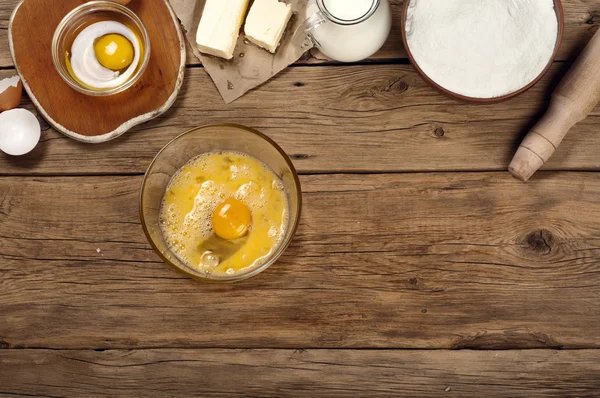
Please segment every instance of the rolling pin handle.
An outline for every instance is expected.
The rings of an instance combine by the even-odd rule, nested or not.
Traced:
[[[527,135],[519,147],[509,167],[509,172],[515,177],[525,182],[550,159],[570,129],[577,123],[585,118],[586,114],[582,113],[578,106],[568,99],[559,94],[554,93],[550,105],[546,113]]]
[[[549,109],[543,117],[527,136],[519,148],[508,170],[517,178],[526,181],[552,156],[567,133],[575,124],[586,118],[600,100],[600,30],[598,30],[557,87],[552,97]]]
[[[534,173],[542,167],[544,163],[541,157],[531,150],[521,145],[518,149],[509,167],[509,172],[516,178],[524,182],[528,181]]]

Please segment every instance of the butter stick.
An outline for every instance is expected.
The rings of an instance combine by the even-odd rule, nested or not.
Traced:
[[[255,0],[247,17],[244,29],[246,38],[260,47],[266,49],[272,53],[275,53],[279,45],[288,23],[292,15],[292,9],[290,5],[276,0]]]
[[[197,33],[196,40],[198,47],[201,52],[213,55],[221,58],[228,59],[233,58],[235,47],[239,36],[239,32],[242,24],[249,4],[249,0],[206,0],[203,12]]]

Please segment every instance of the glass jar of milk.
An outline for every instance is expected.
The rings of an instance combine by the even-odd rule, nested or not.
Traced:
[[[341,62],[356,62],[368,58],[377,52],[387,40],[391,29],[392,19],[389,0],[309,0],[306,13],[306,20],[303,27],[303,32],[307,34],[309,45],[313,45],[328,57]]]

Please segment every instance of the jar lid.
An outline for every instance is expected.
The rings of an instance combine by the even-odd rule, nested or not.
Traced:
[[[371,17],[375,12],[380,4],[380,0],[362,0],[365,4],[365,12],[361,12],[356,16],[346,13],[346,15],[342,15],[336,11],[333,5],[335,2],[339,2],[344,8],[344,10],[348,10],[348,0],[315,0],[321,12],[330,20],[335,23],[342,25],[354,25],[364,21]]]

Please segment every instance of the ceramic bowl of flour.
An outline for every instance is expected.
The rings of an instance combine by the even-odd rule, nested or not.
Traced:
[[[549,69],[557,55],[563,37],[564,25],[563,7],[560,0],[406,0],[404,4],[402,23],[403,41],[412,64],[428,83],[454,98],[473,103],[497,103],[519,95],[537,83]]]

